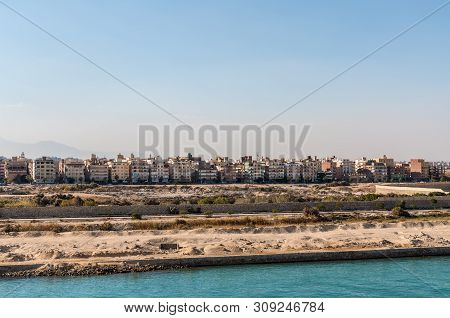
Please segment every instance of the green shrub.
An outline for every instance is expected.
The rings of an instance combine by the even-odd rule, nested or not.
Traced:
[[[135,212],[131,214],[131,218],[135,220],[140,220],[142,219],[142,215],[138,213]]]
[[[395,208],[406,209],[406,201],[404,200],[400,200],[402,201],[398,201],[395,205]]]

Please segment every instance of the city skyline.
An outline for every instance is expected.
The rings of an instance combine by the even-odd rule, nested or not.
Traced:
[[[386,1],[330,3],[326,6],[305,1],[267,2],[245,2],[208,3],[203,1],[169,4],[157,2],[119,3],[102,2],[90,3],[36,3],[29,1],[15,1],[12,6],[27,17],[89,57],[195,128],[206,122],[213,124],[261,124],[439,6],[441,1]],[[450,52],[447,31],[449,26],[448,7],[439,12],[332,84],[276,120],[280,124],[311,125],[312,129],[304,146],[304,153],[322,156],[332,153],[338,156],[355,158],[362,153],[372,156],[385,153],[404,160],[414,157],[424,157],[434,161],[448,160],[450,153],[448,147],[450,102],[447,90],[450,81],[448,56]],[[5,27],[0,30],[0,37],[5,45],[0,55],[4,75],[0,80],[0,116],[7,119],[0,126],[0,137],[14,142],[31,143],[50,140],[89,152],[122,153],[136,152],[137,125],[162,123],[177,124],[173,119],[106,76],[19,17],[1,6],[0,17]]]

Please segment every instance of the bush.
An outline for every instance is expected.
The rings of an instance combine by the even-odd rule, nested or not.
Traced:
[[[394,207],[392,210],[392,215],[396,217],[409,217],[411,216],[409,212],[399,207]]]
[[[176,207],[169,207],[169,214],[174,215],[180,214],[179,213],[179,209]]]
[[[95,206],[97,205],[94,199],[88,198],[89,199],[85,199],[83,205],[86,206]]]
[[[140,220],[142,219],[142,215],[138,213],[132,213],[131,216],[132,219],[136,220]]]
[[[304,214],[308,217],[319,218],[320,216],[320,212],[317,208],[313,207],[305,207],[303,211]]]
[[[403,210],[406,209],[406,201],[404,200],[400,200],[402,201],[398,201],[395,206],[395,208],[398,208]]]

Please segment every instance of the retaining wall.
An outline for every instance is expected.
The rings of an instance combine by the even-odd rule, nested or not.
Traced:
[[[170,208],[176,208],[182,212],[186,212],[188,208],[196,209],[200,208],[203,213],[207,212],[212,213],[253,213],[276,212],[301,212],[306,207],[315,207],[322,211],[346,211],[369,210],[390,210],[403,199],[406,203],[406,209],[427,209],[450,208],[450,196],[440,197],[384,198],[372,201],[334,202],[308,202],[274,203],[236,204],[187,205],[160,205],[138,206],[105,206],[83,207],[38,207],[16,208],[0,208],[0,219],[27,219],[50,218],[80,218],[118,216],[129,216],[133,213],[138,213],[142,215],[166,215],[170,214]]]

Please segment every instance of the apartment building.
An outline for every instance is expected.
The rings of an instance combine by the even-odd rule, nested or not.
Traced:
[[[380,162],[373,161],[365,167],[372,173],[373,182],[386,182],[388,179],[388,171],[387,167],[384,163]]]
[[[177,157],[175,158],[171,158],[168,160],[169,166],[169,177],[172,182],[188,183],[192,181],[193,174],[195,170],[194,169],[194,163],[190,160],[186,158]]]
[[[6,162],[6,158],[1,157],[0,160],[0,183],[3,183],[5,180],[5,170]]]
[[[318,179],[318,175],[320,171],[321,173],[321,161],[316,158],[317,157],[311,158],[313,157],[309,156],[303,161],[302,169],[303,168],[302,172],[303,180],[306,182],[316,182]]]
[[[429,165],[429,177],[433,180],[439,181],[442,178],[446,175],[446,167],[444,162],[430,162]]]
[[[29,164],[31,164],[31,160],[26,159],[23,153],[18,157],[13,157],[10,159],[6,160],[4,168],[5,170],[5,180],[9,183],[21,183],[26,182],[29,175]]]
[[[200,163],[198,171],[198,181],[201,183],[214,183],[218,182],[218,172],[214,164],[210,163],[208,163],[202,162],[204,163]]]
[[[325,176],[325,181],[330,181],[334,180],[338,178],[338,173],[337,162],[334,157],[332,158],[327,158],[321,161],[321,171],[324,172]]]
[[[250,160],[246,160],[244,163],[244,167],[245,177],[246,181],[251,182],[263,182],[265,178],[266,172],[266,166],[265,162],[259,161]]]
[[[85,164],[83,160],[74,158],[67,158],[60,161],[59,168],[59,172],[61,176],[63,181],[67,183],[85,183],[85,177],[86,173],[85,168]]]
[[[108,165],[110,174],[110,178],[113,183],[119,183],[117,182],[125,183],[130,181],[130,163],[123,155],[119,154],[115,160],[108,161]]]
[[[31,167],[31,176],[34,182],[40,184],[51,184],[57,181],[59,162],[57,159],[43,156],[45,157],[38,158],[33,161]]]
[[[285,168],[286,180],[289,182],[295,183],[300,182],[302,181],[302,177],[303,165],[301,162],[291,161],[292,162],[288,162],[285,164]]]
[[[146,160],[138,158],[132,158],[130,164],[131,182],[134,183],[146,183],[149,181],[150,177],[150,163]]]
[[[265,180],[269,181],[270,182],[280,182],[285,181],[286,177],[285,172],[285,161],[276,159],[270,160],[271,159],[266,159],[266,167]]]
[[[355,162],[348,159],[337,160],[336,167],[337,167],[339,176],[345,179],[347,179],[351,176],[355,174]]]
[[[410,169],[411,177],[416,180],[422,180],[429,179],[430,176],[429,165],[424,159],[411,159],[410,162]]]
[[[105,183],[109,182],[109,173],[108,160],[104,158],[99,159],[96,155],[92,154],[90,159],[85,161],[86,170],[88,178],[89,178],[90,182]]]
[[[159,157],[152,159],[149,160],[150,168],[150,179],[152,183],[168,183],[169,181],[170,175],[169,168],[169,164]]]

